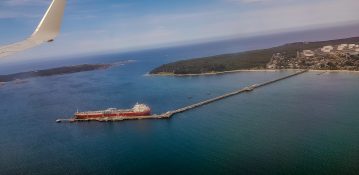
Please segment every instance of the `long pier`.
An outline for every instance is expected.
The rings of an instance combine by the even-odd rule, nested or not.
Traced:
[[[57,122],[72,122],[93,121],[106,122],[117,121],[130,120],[151,119],[162,119],[169,118],[176,114],[180,113],[206,105],[232,96],[247,92],[250,92],[257,88],[263,87],[289,78],[302,74],[308,71],[309,70],[303,70],[290,75],[289,75],[273,80],[269,81],[259,84],[255,84],[226,94],[213,98],[194,104],[185,107],[170,111],[167,112],[159,115],[156,114],[148,116],[125,117],[107,118],[85,119],[59,119],[55,121]]]

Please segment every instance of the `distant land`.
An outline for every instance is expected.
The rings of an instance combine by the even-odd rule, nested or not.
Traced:
[[[24,72],[11,74],[5,75],[0,75],[0,86],[5,82],[9,82],[14,81],[18,83],[22,82],[26,79],[37,77],[42,77],[58,75],[75,73],[80,72],[91,71],[101,69],[106,69],[112,66],[114,64],[83,64],[81,65],[67,66],[55,68],[41,70]]]
[[[269,70],[292,69],[328,70],[338,70],[359,71],[359,37],[353,37],[351,38],[339,39],[335,40],[311,42],[299,42],[266,49],[255,50],[237,53],[225,54],[200,58],[185,60],[162,65],[150,71],[150,74],[165,75],[186,75],[197,74],[220,73],[241,70]]]

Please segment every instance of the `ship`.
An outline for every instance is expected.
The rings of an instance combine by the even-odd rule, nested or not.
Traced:
[[[124,117],[128,118],[129,117],[147,116],[151,115],[151,108],[148,106],[144,104],[140,104],[136,103],[133,108],[129,109],[125,109],[109,108],[105,110],[95,111],[80,112],[76,112],[74,115],[74,119],[86,120],[89,119],[114,119]]]

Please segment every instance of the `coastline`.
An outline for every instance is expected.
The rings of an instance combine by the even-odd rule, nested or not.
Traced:
[[[147,73],[146,75],[153,76],[200,76],[217,75],[226,74],[244,72],[271,72],[290,71],[295,71],[304,70],[302,69],[243,69],[241,70],[224,71],[220,72],[213,72],[194,74],[183,74],[165,73],[161,73],[151,74]],[[343,70],[309,70],[309,72],[331,73],[359,73],[359,71]]]
[[[244,71],[286,71],[294,69],[300,69],[304,68],[311,71],[330,72],[358,72],[359,62],[356,61],[359,57],[359,50],[355,50],[359,47],[359,37],[347,38],[323,41],[303,42],[297,42],[285,44],[269,48],[260,49],[215,55],[181,60],[163,64],[153,69],[149,73],[150,75],[175,76],[189,76],[210,75],[214,75],[239,72]],[[325,46],[331,46],[329,51],[322,51]],[[335,46],[339,49],[334,50]]]
[[[23,83],[27,81],[25,80],[28,79],[38,77],[46,77],[59,75],[70,74],[74,73],[91,71],[107,69],[114,65],[112,64],[83,64],[79,65],[65,66],[52,68],[39,70],[35,70],[24,72],[15,73],[3,75],[0,75],[0,82],[13,82],[17,84]]]

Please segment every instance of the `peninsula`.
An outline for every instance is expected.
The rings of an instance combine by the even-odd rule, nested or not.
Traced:
[[[338,70],[359,71],[359,37],[353,37],[351,38],[339,39],[335,40],[312,42],[301,42],[293,43],[271,48],[258,50],[212,56],[208,57],[185,60],[162,65],[150,71],[150,74],[165,75],[182,75],[203,74],[229,72],[240,70],[269,70],[292,69],[326,70]]]
[[[4,82],[19,81],[23,81],[21,80],[37,77],[42,77],[58,75],[75,73],[79,72],[90,71],[101,69],[106,69],[112,66],[112,64],[83,64],[81,65],[67,66],[55,68],[41,70],[24,72],[17,73],[5,75],[0,75],[0,85],[4,83]]]

